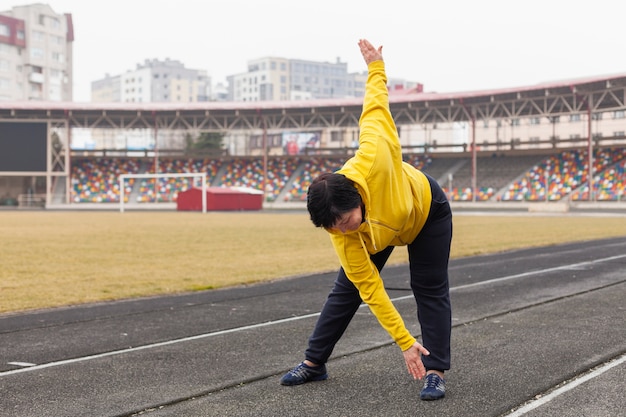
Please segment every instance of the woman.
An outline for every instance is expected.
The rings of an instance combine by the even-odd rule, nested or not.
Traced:
[[[328,231],[341,264],[340,271],[310,338],[304,361],[281,378],[281,385],[295,385],[328,378],[325,364],[362,301],[367,304],[380,323],[401,349],[409,372],[416,379],[426,378],[419,398],[434,401],[445,396],[444,372],[450,368],[451,311],[449,297],[448,264],[452,231],[452,214],[445,194],[434,180],[402,160],[402,152],[396,127],[389,109],[387,82],[381,47],[375,48],[366,40],[359,40],[359,46],[368,69],[368,78],[360,122],[359,147],[354,157],[348,160],[338,172],[321,174],[312,182],[307,194],[307,207],[313,224]],[[411,285],[416,301],[424,346],[410,334],[385,290],[380,272],[395,246],[408,246]]]

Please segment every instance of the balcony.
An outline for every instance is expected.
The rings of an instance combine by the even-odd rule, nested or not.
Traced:
[[[44,75],[41,73],[30,73],[29,77],[29,81],[33,83],[43,84],[44,82]]]

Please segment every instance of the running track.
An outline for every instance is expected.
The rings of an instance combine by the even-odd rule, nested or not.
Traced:
[[[254,286],[0,316],[0,416],[220,416],[502,416],[569,416],[626,417],[626,237],[452,260],[450,267],[451,292],[453,307],[453,369],[447,373],[447,398],[438,402],[421,402],[418,398],[420,383],[411,380],[404,368],[403,358],[365,306],[359,310],[328,365],[330,379],[297,387],[280,387],[279,376],[302,359],[302,353],[335,273],[298,277]],[[405,266],[386,267],[382,274],[392,299],[415,335],[419,334]]]

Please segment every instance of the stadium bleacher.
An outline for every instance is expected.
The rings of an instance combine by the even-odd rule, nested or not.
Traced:
[[[292,182],[285,197],[285,201],[306,201],[306,193],[309,186],[314,178],[324,172],[333,172],[339,169],[344,161],[344,159],[338,158],[325,158],[315,157],[305,161],[302,168]]]
[[[578,188],[588,188],[587,168],[588,164],[588,152],[584,150],[567,150],[546,158],[524,173],[520,179],[512,183],[502,195],[501,201],[556,201],[569,197],[574,201],[588,199],[588,190],[579,193]],[[609,169],[626,158],[626,148],[606,148],[597,150],[594,159],[594,172],[603,175]],[[618,193],[619,176],[616,181],[611,182],[611,189],[607,191],[606,196]],[[597,185],[600,177],[595,176]],[[601,200],[598,194],[595,199]]]
[[[566,199],[574,201],[587,200],[589,196],[587,173],[588,156],[586,148],[569,150],[556,150],[549,154],[490,154],[477,156],[476,173],[477,201],[555,201]],[[95,158],[77,158],[72,161],[71,176],[71,199],[73,203],[119,203],[119,174],[154,173],[154,159],[100,157]],[[267,161],[266,201],[305,201],[307,189],[313,178],[323,172],[331,172],[339,169],[347,157],[325,156],[270,157]],[[263,159],[259,157],[208,159],[171,158],[158,161],[159,173],[207,173],[208,186],[245,187],[261,190],[263,186]],[[435,178],[442,186],[452,201],[473,201],[472,178],[472,162],[470,154],[406,154],[404,160]],[[594,198],[598,201],[625,200],[626,166],[626,148],[597,148],[594,159]],[[125,184],[125,202],[175,202],[179,193],[195,185],[188,178],[127,180]]]
[[[234,187],[244,187],[262,190],[263,186],[263,160],[259,158],[235,158],[229,163],[225,164],[225,168],[215,186]],[[292,158],[273,158],[267,160],[267,171],[268,177],[266,185],[266,199],[273,202],[278,196],[291,178],[298,166],[299,162]]]
[[[74,203],[100,203],[119,202],[120,197],[119,182],[119,175],[139,172],[140,161],[136,159],[120,158],[100,158],[96,159],[83,159],[73,160],[71,171],[71,198]],[[130,195],[134,181],[130,180],[125,191],[126,196]],[[127,197],[124,201],[128,201]]]

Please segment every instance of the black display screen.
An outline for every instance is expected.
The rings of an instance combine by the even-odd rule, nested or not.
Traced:
[[[0,122],[0,172],[47,172],[47,123],[25,122]]]

